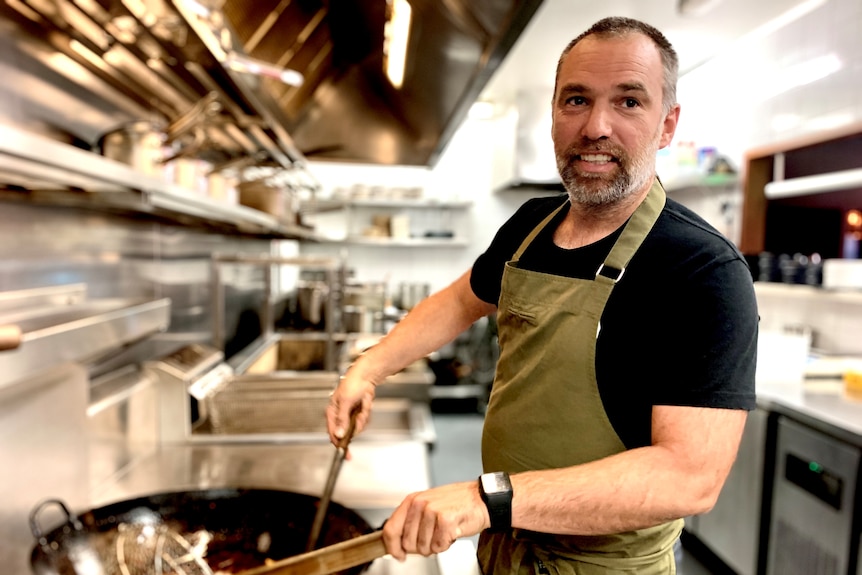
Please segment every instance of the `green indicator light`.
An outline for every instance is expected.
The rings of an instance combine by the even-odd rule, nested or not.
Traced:
[[[823,467],[819,463],[812,461],[808,463],[809,468],[812,472],[819,473],[823,471]]]

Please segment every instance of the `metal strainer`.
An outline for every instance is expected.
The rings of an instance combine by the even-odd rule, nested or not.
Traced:
[[[122,575],[214,575],[204,558],[210,537],[207,532],[198,532],[193,535],[196,540],[190,541],[164,523],[119,523],[115,547],[117,564]]]

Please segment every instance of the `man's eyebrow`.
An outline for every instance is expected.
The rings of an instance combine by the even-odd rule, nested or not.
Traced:
[[[589,89],[585,85],[581,84],[575,84],[569,83],[571,84],[566,84],[561,87],[560,92],[565,92],[570,93],[574,92],[578,93],[589,92]]]
[[[647,92],[645,85],[639,82],[633,82],[629,83],[622,83],[617,86],[621,91],[626,92]]]

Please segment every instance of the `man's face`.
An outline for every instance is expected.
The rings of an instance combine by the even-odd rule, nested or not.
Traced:
[[[660,54],[650,39],[640,34],[632,34],[622,38],[599,38],[591,35],[579,42],[567,55],[560,68],[553,105],[553,123],[552,132],[558,169],[573,202],[594,206],[610,204],[650,187],[654,176],[656,151],[670,143],[677,124],[679,109],[677,105],[666,115],[662,111],[663,69]]]

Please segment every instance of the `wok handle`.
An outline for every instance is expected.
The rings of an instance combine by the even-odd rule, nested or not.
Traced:
[[[69,510],[68,506],[61,499],[47,499],[36,505],[30,514],[29,521],[31,533],[37,541],[45,550],[49,550],[50,543],[44,535],[42,530],[38,522],[38,515],[47,507],[53,505],[59,506],[66,517],[66,524],[71,525],[74,530],[79,531],[83,530],[83,525],[77,516]]]
[[[16,325],[0,325],[0,351],[10,350],[18,348],[20,346],[22,339],[22,331],[20,327]]]
[[[387,554],[386,548],[382,538],[383,530],[378,530],[371,533],[312,551],[291,557],[266,565],[241,572],[235,575],[326,575],[344,570],[370,562]]]

